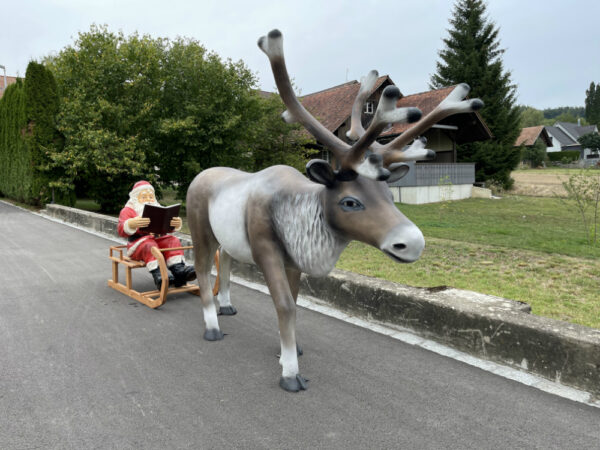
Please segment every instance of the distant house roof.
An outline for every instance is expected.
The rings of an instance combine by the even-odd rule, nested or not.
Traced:
[[[350,117],[353,103],[358,93],[361,84],[355,80],[301,97],[302,105],[329,130],[333,132],[337,129]],[[383,76],[378,78],[373,90],[374,92],[385,84],[394,84],[388,76]]]
[[[352,106],[360,87],[360,83],[355,80],[301,97],[302,105],[330,131],[335,133],[350,118]],[[477,112],[451,116],[443,120],[441,124],[457,125],[456,142],[461,143],[489,139],[492,135],[489,129]],[[418,107],[424,115],[432,111],[452,90],[454,86],[406,96],[402,95],[397,104],[398,107]],[[414,124],[396,124],[384,132],[381,136],[388,139],[405,131]],[[388,85],[395,85],[388,75],[378,78],[372,92],[374,93]]]
[[[561,147],[574,146],[579,145],[577,141],[571,137],[561,129],[555,126],[546,126],[545,128],[550,135],[560,143]]]
[[[597,125],[581,126],[575,123],[563,122],[556,122],[555,126],[559,128],[568,135],[576,140],[580,137],[586,134],[594,132],[598,132]]]
[[[539,137],[544,142],[546,147],[552,146],[552,139],[548,133],[544,126],[536,126],[534,127],[527,127],[522,129],[519,136],[515,142],[515,146],[533,146]]]
[[[3,95],[6,87],[16,82],[18,77],[6,76],[6,86],[4,86],[4,76],[0,74],[0,99]]]
[[[578,140],[583,135],[594,132],[598,134],[598,129],[596,125],[582,126],[574,123],[564,122],[556,122],[554,126],[546,126],[545,128],[548,133],[559,142],[563,150],[581,150],[581,145]]]

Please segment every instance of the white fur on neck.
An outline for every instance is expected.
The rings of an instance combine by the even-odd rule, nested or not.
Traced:
[[[283,194],[276,195],[272,204],[272,219],[278,236],[284,244],[288,254],[301,271],[310,275],[321,276],[328,274],[334,267],[341,253],[349,242],[342,239],[333,232],[326,221],[318,193]]]

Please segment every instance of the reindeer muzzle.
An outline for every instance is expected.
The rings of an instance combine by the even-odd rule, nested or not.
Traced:
[[[422,233],[418,227],[411,223],[403,223],[393,228],[389,231],[380,247],[383,252],[392,259],[397,262],[409,263],[417,260],[420,256],[425,246],[425,241]]]

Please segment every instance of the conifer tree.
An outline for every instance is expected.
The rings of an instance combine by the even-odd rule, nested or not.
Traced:
[[[510,173],[518,164],[520,157],[519,149],[513,146],[520,130],[520,114],[515,102],[516,86],[512,83],[510,72],[504,70],[501,56],[504,52],[498,39],[499,29],[486,16],[486,3],[482,0],[459,0],[455,3],[453,14],[450,20],[449,36],[443,40],[445,46],[439,53],[440,59],[437,63],[437,72],[431,76],[430,87],[436,89],[464,82],[468,83],[472,88],[470,96],[480,98],[484,101],[485,106],[480,113],[494,137],[489,141],[460,145],[457,152],[458,162],[476,162],[476,177],[478,181],[494,181],[506,188],[510,187],[513,181],[510,177]]]
[[[596,84],[592,81],[588,90],[586,90],[585,109],[585,116],[588,123],[591,124],[600,125],[600,84]]]

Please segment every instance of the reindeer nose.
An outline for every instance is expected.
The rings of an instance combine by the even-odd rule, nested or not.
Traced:
[[[414,262],[420,257],[425,245],[423,234],[417,226],[411,223],[398,225],[390,230],[386,236],[380,248],[384,253],[397,262]]]

